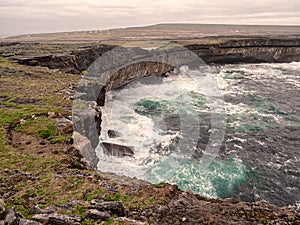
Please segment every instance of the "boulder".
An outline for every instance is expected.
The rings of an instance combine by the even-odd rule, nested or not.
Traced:
[[[36,215],[37,214],[49,214],[54,213],[60,209],[59,207],[55,206],[51,206],[44,209],[42,209],[37,205],[36,205],[30,208],[30,214]]]
[[[89,209],[95,209],[99,211],[106,212],[110,212],[119,216],[124,216],[125,214],[125,209],[121,201],[110,201],[108,202],[102,202],[98,204],[92,205],[89,206]]]
[[[116,138],[122,136],[120,132],[112,130],[108,130],[108,134],[109,138]]]
[[[86,213],[86,217],[90,219],[96,220],[100,220],[99,219],[103,221],[104,221],[110,218],[111,216],[112,215],[106,212],[103,212],[99,211],[96,209],[89,209]]]
[[[53,213],[55,214],[50,214],[49,217],[48,223],[52,225],[80,225],[81,219],[79,216],[71,215],[64,215]]]

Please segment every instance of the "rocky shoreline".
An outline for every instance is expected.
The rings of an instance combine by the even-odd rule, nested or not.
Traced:
[[[116,45],[103,45],[95,44],[81,45],[58,44],[46,46],[40,43],[16,42],[0,45],[1,65],[0,70],[3,80],[1,102],[1,128],[6,132],[1,137],[4,141],[0,143],[1,168],[0,175],[0,214],[0,225],[33,224],[31,225],[46,224],[58,225],[65,224],[155,224],[159,225],[170,224],[300,224],[300,216],[294,207],[281,208],[264,202],[242,202],[231,199],[210,199],[188,192],[180,191],[176,185],[164,184],[152,184],[134,179],[99,172],[90,168],[75,145],[69,146],[73,140],[69,128],[62,131],[52,126],[57,118],[65,119],[70,117],[74,88],[80,78],[77,74],[83,73],[93,61],[104,53],[116,47]],[[207,63],[288,62],[300,60],[300,38],[284,38],[246,38],[214,44],[185,44],[185,46],[207,61]],[[140,71],[145,74],[152,74],[154,70],[159,76],[174,68],[163,65],[152,65],[148,71],[139,63],[128,69],[122,70],[116,78],[120,78],[126,73]],[[50,92],[50,96],[41,96],[38,94]],[[126,79],[120,79],[120,84],[127,83]],[[30,95],[34,89],[38,90],[34,95]],[[46,138],[40,135],[46,133]]]
[[[129,185],[122,184],[122,178],[100,173],[98,174],[103,178],[96,180],[102,191],[98,198],[90,198],[87,200],[73,200],[64,205],[54,205],[42,208],[37,205],[33,205],[27,209],[30,217],[23,215],[13,207],[9,207],[5,204],[4,200],[0,199],[0,225],[39,225],[44,224],[59,225],[66,224],[70,225],[87,224],[123,224],[140,225],[153,224],[157,225],[180,224],[274,224],[300,224],[300,215],[295,212],[293,208],[279,208],[264,202],[256,202],[252,203],[240,202],[233,199],[210,199],[196,195],[189,191],[185,192],[180,191],[176,185],[164,184],[152,185],[145,182],[140,184],[136,181]],[[141,205],[133,210],[131,204],[139,202],[140,198],[135,198],[134,202],[129,203],[127,197],[123,197],[118,190],[127,189],[126,194],[139,193],[150,196],[144,204],[148,201],[150,205]],[[84,165],[77,176],[92,176],[85,171],[90,170]],[[8,171],[7,169],[6,173],[10,173],[24,175],[23,171]],[[159,192],[161,196],[159,201],[155,200],[153,194]],[[70,157],[77,154],[69,151]],[[26,173],[27,178],[34,175]],[[82,155],[77,157],[82,159]],[[108,196],[106,192],[110,193]]]

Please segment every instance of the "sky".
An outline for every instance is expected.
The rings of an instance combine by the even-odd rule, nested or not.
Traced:
[[[88,30],[101,30],[105,29],[135,26],[149,25],[161,23],[194,23],[217,24],[254,24],[277,25],[300,25],[300,0],[290,0],[286,1],[278,0],[0,0],[0,37],[4,37],[22,34]]]

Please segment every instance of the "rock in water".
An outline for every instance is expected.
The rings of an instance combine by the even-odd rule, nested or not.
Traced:
[[[134,154],[134,148],[132,147],[125,146],[117,144],[110,143],[104,142],[102,144],[106,150],[103,151],[109,155],[110,155],[118,157],[133,156]]]
[[[112,130],[108,130],[108,134],[109,138],[116,138],[122,136],[122,134],[120,132]]]

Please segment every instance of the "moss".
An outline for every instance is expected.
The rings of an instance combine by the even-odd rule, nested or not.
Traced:
[[[152,204],[155,200],[154,197],[150,197],[145,200],[145,204],[148,205]]]
[[[158,183],[153,185],[155,186],[153,187],[160,188],[164,186],[164,183]]]
[[[103,225],[110,225],[114,223],[114,219],[113,218],[109,218],[108,221],[107,219]]]
[[[80,216],[82,221],[85,221],[86,220],[86,216],[85,213],[87,210],[86,208],[80,205],[78,205],[74,207],[72,213],[73,214],[79,215]]]

